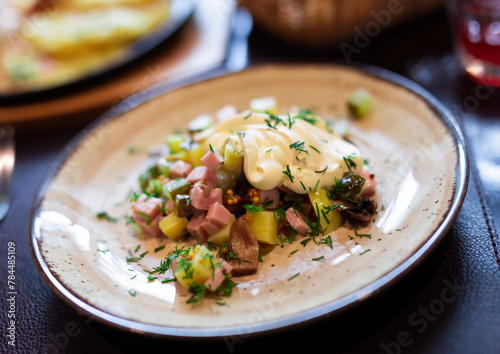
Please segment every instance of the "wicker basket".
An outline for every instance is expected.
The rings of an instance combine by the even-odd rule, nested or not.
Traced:
[[[239,0],[240,4],[248,8],[252,14],[255,22],[270,32],[276,34],[293,43],[314,46],[323,46],[331,43],[354,38],[356,26],[363,31],[371,21],[378,22],[378,27],[374,24],[366,30],[375,33],[377,29],[381,30],[403,21],[431,11],[443,3],[443,0],[419,0],[415,1],[403,0],[398,1],[394,0]],[[389,17],[383,16],[389,13]]]

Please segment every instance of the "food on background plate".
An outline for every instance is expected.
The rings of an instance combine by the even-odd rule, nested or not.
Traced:
[[[169,0],[117,0],[107,1],[85,0],[32,0],[18,1],[8,0],[6,8],[0,11],[0,95],[44,88],[58,85],[95,72],[118,60],[127,54],[127,45],[149,32],[168,16],[169,8]]]
[[[378,203],[369,198],[375,193],[376,179],[364,162],[359,149],[345,138],[336,134],[334,123],[315,114],[310,110],[293,107],[286,114],[278,114],[274,97],[266,98],[251,101],[249,110],[238,113],[235,107],[227,106],[220,110],[216,121],[207,115],[201,115],[188,124],[189,132],[171,134],[166,139],[166,150],[157,159],[155,165],[139,177],[140,193],[134,193],[131,203],[132,221],[137,233],[157,237],[167,237],[178,243],[160,266],[150,271],[150,275],[171,270],[178,282],[193,293],[190,302],[196,304],[209,292],[230,295],[235,284],[230,277],[256,273],[261,258],[260,245],[290,244],[299,239],[304,245],[309,241],[332,248],[331,234],[347,221],[356,227],[365,225],[372,221]],[[195,240],[193,248],[181,243],[190,238]]]

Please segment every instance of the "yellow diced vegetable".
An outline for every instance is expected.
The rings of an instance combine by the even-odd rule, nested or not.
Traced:
[[[233,224],[235,221],[235,217],[233,214],[228,224],[213,234],[208,237],[208,242],[209,242],[221,245],[224,242],[228,242],[229,240],[231,228]]]
[[[175,270],[174,275],[179,283],[185,288],[189,290],[193,282],[199,283],[203,283],[212,277],[213,272],[217,262],[214,255],[204,246],[200,246],[198,245],[190,250],[188,254],[185,258],[180,259]]]
[[[186,137],[182,134],[170,134],[166,139],[166,143],[169,147],[171,153],[177,153],[183,150],[180,145],[185,141],[186,141]]]
[[[342,217],[340,213],[337,209],[331,209],[334,205],[333,201],[329,199],[325,188],[317,190],[308,192],[309,197],[313,208],[320,222],[321,227],[325,234],[334,231],[339,228],[342,223]]]
[[[263,243],[274,245],[277,243],[277,226],[274,214],[274,212],[266,210],[260,211],[253,211],[247,210],[247,213],[251,218],[249,225],[254,235],[258,242]]]
[[[223,167],[226,171],[232,174],[237,177],[243,173],[243,156],[240,151],[236,152],[234,148],[230,142],[226,145],[225,149]]]
[[[185,234],[185,230],[188,223],[188,219],[184,217],[180,217],[174,214],[176,213],[172,213],[159,221],[159,226],[162,232],[168,237],[173,240],[178,240]]]
[[[190,150],[187,150],[187,162],[190,162],[193,167],[202,166],[201,158],[203,157],[203,150],[201,145],[197,145]]]

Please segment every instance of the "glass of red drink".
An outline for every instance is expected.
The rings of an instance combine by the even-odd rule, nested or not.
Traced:
[[[448,3],[452,25],[454,30],[457,54],[461,65],[469,77],[475,81],[483,85],[500,87],[500,0],[449,0]]]

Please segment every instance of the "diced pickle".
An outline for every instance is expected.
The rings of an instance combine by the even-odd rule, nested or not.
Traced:
[[[341,181],[341,186],[342,186],[340,191],[336,193],[336,196],[349,202],[357,203],[365,185],[366,179],[359,175],[355,174],[351,172],[346,172],[343,177]]]
[[[158,171],[160,175],[164,175],[166,177],[170,178],[171,176],[171,169],[173,165],[173,163],[168,161],[163,157],[160,157],[157,161],[155,166]]]
[[[189,195],[185,194],[177,194],[175,200],[174,207],[174,211],[176,215],[186,217],[193,213],[192,212],[189,206],[189,204],[191,201]]]
[[[339,228],[342,223],[342,217],[340,213],[334,206],[334,202],[329,199],[326,189],[323,188],[318,190],[308,192],[309,197],[313,208],[320,223],[321,228],[325,234],[332,232]]]
[[[176,196],[179,194],[188,194],[190,187],[190,182],[183,178],[177,178],[177,179],[170,181],[163,186],[163,192],[166,197],[175,201]]]
[[[188,128],[191,133],[194,133],[202,131],[208,128],[213,125],[213,121],[211,117],[208,115],[204,114],[197,117],[188,124]]]
[[[149,182],[149,187],[148,185],[149,192],[150,194],[155,195],[161,195],[161,194],[163,190],[163,185],[159,180],[155,179],[151,179]]]
[[[361,118],[367,115],[371,111],[372,107],[372,96],[367,90],[363,89],[357,89],[351,96],[348,101],[348,106],[350,110],[356,117]]]

